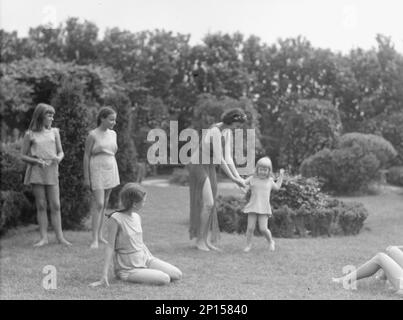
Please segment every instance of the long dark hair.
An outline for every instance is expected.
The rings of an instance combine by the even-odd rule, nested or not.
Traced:
[[[116,112],[113,108],[109,106],[105,106],[100,109],[97,115],[97,125],[98,127],[101,123],[102,119],[104,119],[108,117],[108,116],[112,114],[116,114]]]
[[[43,103],[39,103],[36,107],[33,113],[31,121],[29,126],[29,130],[34,131],[40,131],[44,128],[43,122],[47,114],[55,114],[55,109],[50,105]]]
[[[231,125],[231,124],[236,122],[243,123],[247,120],[247,117],[244,111],[245,110],[243,110],[239,108],[234,108],[226,111],[222,114],[221,119],[222,122],[227,125]]]

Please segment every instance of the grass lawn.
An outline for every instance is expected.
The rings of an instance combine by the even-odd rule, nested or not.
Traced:
[[[241,252],[246,242],[243,235],[221,233],[220,246],[224,249],[224,253],[210,252],[206,253],[195,250],[188,237],[188,189],[184,187],[167,187],[148,186],[148,201],[143,213],[144,241],[154,255],[179,267],[184,275],[184,280],[162,287],[123,283],[111,277],[110,288],[90,288],[88,284],[98,279],[102,269],[104,249],[90,250],[88,246],[91,236],[89,231],[78,232],[66,231],[66,238],[75,244],[72,248],[51,244],[43,248],[33,248],[32,244],[39,238],[36,227],[21,228],[1,239],[0,299],[161,299],[165,300],[174,299],[323,299],[401,299],[382,283],[373,278],[360,281],[357,290],[346,290],[330,281],[333,276],[341,275],[343,266],[348,265],[357,266],[391,244],[403,244],[403,189],[393,189],[375,196],[342,198],[346,201],[361,201],[371,213],[363,230],[358,236],[304,239],[276,239],[277,249],[274,253],[268,251],[268,245],[262,237],[255,238],[253,250],[248,254]],[[44,290],[41,285],[44,275],[41,270],[47,265],[54,265],[57,269],[57,290]],[[222,188],[221,193],[226,194],[235,191]],[[52,232],[50,240],[55,240]]]

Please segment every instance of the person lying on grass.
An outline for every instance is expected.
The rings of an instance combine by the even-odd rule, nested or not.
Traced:
[[[109,267],[113,257],[114,271],[117,278],[125,281],[137,283],[163,285],[167,284],[174,280],[178,280],[182,278],[182,272],[176,267],[153,256],[143,242],[140,212],[144,205],[146,200],[146,190],[138,184],[134,183],[128,183],[122,189],[119,196],[123,209],[110,214],[107,223],[108,244],[106,245],[104,266],[101,280],[90,284],[93,287],[104,285],[109,286],[108,277]]]
[[[403,246],[389,246],[386,250],[386,254],[381,252],[377,253],[374,257],[365,263],[356,270],[342,277],[331,279],[337,283],[345,283],[350,284],[354,281],[369,277],[375,274],[378,270],[382,269],[382,273],[379,279],[388,280],[398,295],[403,295]]]

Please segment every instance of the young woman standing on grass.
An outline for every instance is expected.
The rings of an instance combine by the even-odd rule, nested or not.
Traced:
[[[216,167],[220,166],[228,177],[234,182],[240,186],[245,187],[244,179],[240,177],[232,158],[232,143],[230,129],[236,129],[246,121],[246,115],[242,109],[235,108],[224,112],[221,118],[221,122],[211,125],[206,134],[202,138],[199,146],[201,159],[198,164],[189,164],[187,167],[189,171],[190,211],[190,229],[189,227],[190,238],[196,238],[196,248],[203,251],[207,251],[214,250],[219,251],[221,250],[212,244],[217,241],[219,233],[218,220],[216,209],[217,186]],[[209,163],[203,163],[203,152],[207,153],[204,156],[209,159]],[[214,139],[218,140],[214,144]],[[209,147],[213,145],[212,149]]]
[[[116,123],[116,113],[111,107],[102,107],[97,116],[97,126],[94,130],[90,131],[85,143],[85,151],[83,163],[84,169],[84,183],[92,189],[92,202],[91,206],[92,216],[92,239],[91,248],[98,248],[100,242],[107,243],[102,234],[102,229],[104,218],[104,212],[107,207],[112,189],[120,184],[118,168],[115,156],[118,148],[116,132],[112,130]]]
[[[383,273],[380,278],[384,280],[388,280],[392,285],[398,295],[403,295],[403,246],[389,246],[386,250],[386,254],[381,252],[377,253],[374,257],[365,263],[356,270],[342,277],[331,279],[337,283],[345,283],[350,284],[354,281],[369,277],[375,274],[378,270],[382,269]]]
[[[33,245],[39,247],[48,244],[48,235],[47,231],[48,227],[47,206],[49,201],[51,217],[51,221],[59,243],[70,246],[72,244],[66,240],[63,235],[62,228],[60,206],[59,173],[59,164],[62,160],[64,156],[59,131],[57,128],[52,128],[52,124],[55,111],[53,107],[43,103],[41,103],[35,108],[29,128],[24,137],[22,148],[22,160],[28,164],[25,175],[24,184],[31,185],[35,199],[37,211],[37,219],[39,224],[41,240]]]

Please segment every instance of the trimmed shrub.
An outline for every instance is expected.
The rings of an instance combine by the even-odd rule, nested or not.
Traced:
[[[8,229],[12,228],[27,222],[28,218],[35,217],[35,209],[32,204],[25,196],[22,192],[10,191],[1,191],[0,198],[0,236],[4,234]]]
[[[275,237],[283,237],[287,238],[313,236],[311,237],[338,235],[354,235],[359,233],[368,214],[364,206],[359,203],[345,203],[339,200],[331,199],[320,191],[318,182],[314,179],[308,179],[298,176],[293,178],[287,177],[281,190],[272,193],[271,203],[272,205],[273,215],[268,222],[270,230]],[[217,200],[217,208],[220,230],[231,233],[245,233],[247,225],[247,215],[242,211],[248,200],[247,196],[240,198],[232,196],[219,196]]]
[[[332,150],[324,149],[304,160],[300,168],[301,174],[306,177],[317,177],[322,184],[323,190],[328,191],[332,191],[341,194],[347,194],[352,192],[368,190],[370,183],[380,178],[380,170],[388,165],[396,157],[396,152],[391,144],[381,137],[373,135],[368,135],[357,133],[349,133],[341,137],[337,144],[337,148]]]
[[[394,166],[396,167],[391,167],[386,174],[386,179],[388,183],[399,186],[403,186],[403,166]]]
[[[338,144],[337,149],[345,149],[350,148],[355,146],[359,146],[364,153],[367,154],[371,153],[375,155],[378,161],[381,168],[386,168],[394,160],[397,155],[397,153],[395,149],[391,143],[382,137],[377,135],[371,134],[365,134],[354,132],[345,134],[338,139]]]
[[[324,148],[332,148],[336,142],[336,138],[339,136],[341,128],[341,122],[339,113],[336,107],[332,105],[329,101],[323,100],[312,99],[310,100],[299,100],[291,110],[285,114],[281,121],[285,124],[280,141],[280,151],[279,166],[288,167],[293,171],[297,170],[304,159]]]
[[[169,181],[171,184],[175,184],[183,186],[187,186],[189,183],[189,171],[185,168],[175,168],[169,179]]]
[[[82,220],[86,217],[89,212],[89,205],[90,193],[88,189],[84,187],[83,180],[83,171],[82,164],[88,125],[88,116],[83,101],[83,88],[80,82],[72,78],[68,78],[63,81],[61,86],[53,98],[51,104],[56,108],[55,121],[60,129],[60,135],[65,157],[60,164],[60,173],[59,180],[61,209],[63,228],[70,229],[78,229],[82,227]]]

